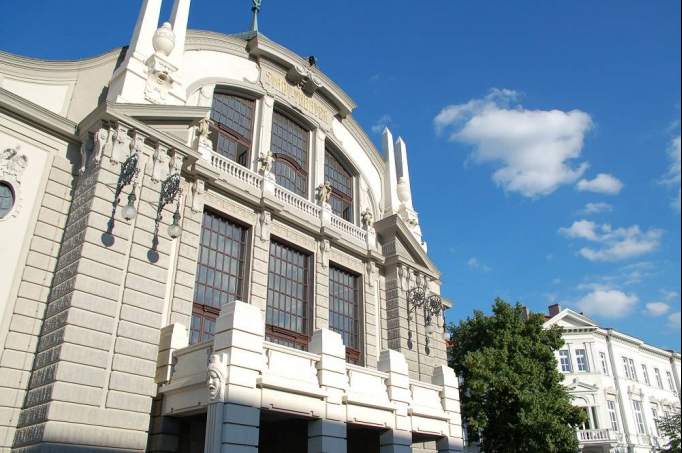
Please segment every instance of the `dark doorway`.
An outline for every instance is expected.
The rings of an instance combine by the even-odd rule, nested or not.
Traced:
[[[368,428],[349,424],[347,427],[347,449],[348,453],[380,453],[380,440],[381,430]]]
[[[205,444],[206,418],[206,413],[187,417],[178,417],[177,419],[179,424],[178,453],[190,453],[203,452]]]
[[[308,420],[302,419],[292,418],[288,416],[261,411],[259,442],[259,453],[307,453]]]

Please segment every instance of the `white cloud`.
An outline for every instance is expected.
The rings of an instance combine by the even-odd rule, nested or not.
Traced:
[[[477,270],[483,272],[489,272],[493,269],[492,268],[481,262],[477,258],[473,257],[467,261],[467,265],[470,269]]]
[[[390,115],[384,113],[371,127],[372,133],[378,134],[382,133],[385,128],[392,124],[392,119]]]
[[[492,180],[507,191],[516,192],[528,197],[548,196],[563,184],[571,184],[579,179],[587,168],[587,164],[571,165],[572,161],[580,157],[586,133],[591,129],[593,124],[590,115],[579,110],[566,111],[558,110],[528,110],[517,104],[519,94],[512,90],[493,89],[485,98],[471,100],[467,103],[446,106],[433,120],[438,133],[450,130],[450,140],[472,145],[475,149],[471,156],[477,163],[493,163],[496,167]]]
[[[604,173],[600,173],[593,180],[581,179],[577,184],[577,189],[580,191],[585,191],[610,195],[617,195],[622,189],[624,185],[619,179],[609,174]]]
[[[671,313],[667,318],[668,322],[668,326],[674,329],[680,329],[681,323],[681,312],[677,312]]]
[[[672,203],[673,208],[679,213],[681,212],[681,193],[680,189],[681,173],[681,137],[679,135],[673,139],[668,149],[668,153],[670,161],[670,166],[663,183],[673,186],[677,186],[677,194]]]
[[[611,204],[603,202],[598,202],[592,203],[592,202],[586,204],[584,208],[580,212],[581,214],[586,215],[590,215],[613,211],[613,207]]]
[[[661,316],[665,314],[669,311],[671,307],[667,304],[662,302],[652,302],[646,304],[644,313],[650,316],[656,317]]]
[[[660,290],[660,292],[665,300],[667,301],[671,301],[679,298],[679,293],[676,291],[664,290]]]
[[[660,246],[663,230],[652,228],[643,232],[638,225],[622,228],[613,229],[609,224],[598,225],[592,221],[584,220],[575,221],[569,228],[560,228],[558,232],[567,237],[577,239],[583,239],[598,243],[602,246],[598,248],[582,247],[578,254],[591,261],[618,261],[646,254],[655,250]]]
[[[570,227],[566,228],[560,228],[559,232],[563,235],[570,238],[580,238],[595,241],[599,241],[599,236],[597,231],[598,227],[594,222],[586,220],[580,220],[574,222]]]
[[[632,310],[638,302],[638,297],[633,294],[627,294],[619,290],[611,289],[596,289],[576,302],[576,304],[579,310],[589,315],[593,315],[608,318],[621,318],[627,316]]]

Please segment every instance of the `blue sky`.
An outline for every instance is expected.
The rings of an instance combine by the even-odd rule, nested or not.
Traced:
[[[475,308],[487,310],[496,296],[543,311],[553,301],[585,312],[605,326],[613,327],[662,347],[680,350],[680,122],[680,1],[607,0],[594,2],[522,1],[339,1],[329,2],[264,0],[260,24],[264,34],[303,55],[317,55],[321,68],[344,88],[359,105],[354,115],[378,144],[384,124],[407,141],[414,199],[433,258],[443,273],[443,293],[456,302],[447,319],[454,321],[470,315]],[[13,2],[0,17],[1,50],[37,57],[74,59],[97,54],[128,43],[140,2],[129,0],[115,2],[71,0],[64,2]],[[249,1],[193,0],[189,27],[230,33],[246,30],[249,22]]]

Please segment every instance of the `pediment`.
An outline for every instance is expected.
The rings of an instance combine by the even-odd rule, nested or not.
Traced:
[[[412,234],[403,220],[398,214],[394,214],[375,223],[375,228],[378,234],[382,237],[383,243],[392,245],[392,247],[385,247],[384,253],[387,257],[396,256],[403,261],[410,262],[427,269],[435,276],[440,276],[439,270],[431,260]]]
[[[584,393],[596,393],[599,389],[599,387],[581,381],[575,378],[573,382],[566,386],[569,392],[573,394]]]
[[[598,328],[597,324],[589,318],[570,309],[564,309],[558,314],[545,322],[545,327],[550,327],[556,325],[566,329],[580,329],[593,330]]]

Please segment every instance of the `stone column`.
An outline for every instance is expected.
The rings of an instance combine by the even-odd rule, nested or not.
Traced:
[[[260,392],[256,385],[257,379],[263,368],[264,320],[260,308],[238,301],[223,305],[220,316],[217,321],[212,357],[208,372],[209,400],[205,449],[206,453],[218,453],[222,451],[237,451],[245,453],[258,453],[260,412]]]
[[[313,180],[312,185],[313,189],[317,188],[320,184],[324,183],[324,174],[326,134],[318,127],[313,133],[313,165],[312,172]]]
[[[396,408],[395,415],[395,421],[393,429],[383,434],[380,440],[380,453],[410,453],[412,441],[411,426],[408,410],[411,400],[409,369],[404,355],[397,351],[391,350],[385,350],[380,353],[378,365],[379,371],[388,373],[387,386],[389,398]]]
[[[445,365],[441,365],[434,368],[432,379],[433,384],[444,387],[441,393],[441,400],[443,408],[450,418],[449,423],[449,435],[441,439],[437,442],[437,446],[439,453],[454,453],[463,451],[463,440],[459,392],[459,382],[454,370]]]
[[[260,108],[258,122],[260,126],[254,139],[252,162],[252,169],[258,170],[257,165],[259,155],[265,155],[271,151],[271,145],[272,123],[275,102],[273,97],[265,95],[260,103]]]
[[[343,404],[343,395],[347,389],[345,350],[342,338],[338,333],[325,329],[321,329],[314,332],[309,345],[309,351],[320,355],[320,360],[318,364],[318,377],[321,387],[327,392],[326,409],[323,420],[310,421],[308,428],[308,453],[347,453],[347,437],[345,411]]]

